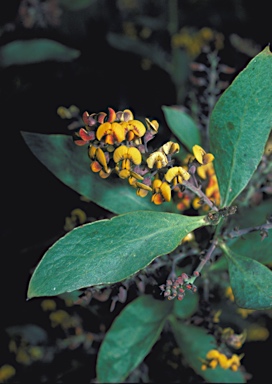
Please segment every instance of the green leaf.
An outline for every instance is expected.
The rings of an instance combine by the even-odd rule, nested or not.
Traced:
[[[205,360],[207,353],[212,349],[217,349],[217,344],[215,338],[209,334],[202,328],[190,325],[186,325],[178,321],[173,317],[171,316],[170,320],[174,336],[181,351],[184,358],[197,374],[201,375],[205,379],[207,383],[247,383],[243,375],[239,370],[235,372],[229,369],[226,370],[218,366],[214,369],[201,370],[202,363],[201,359]]]
[[[251,60],[245,69],[237,76],[233,82],[221,96],[216,104],[214,109],[211,115],[209,132],[211,151],[215,157],[214,164],[220,190],[221,200],[221,207],[229,206],[240,193],[245,188],[257,167],[263,154],[266,142],[272,127],[272,111],[271,107],[272,91],[272,55],[268,46],[264,50]]]
[[[87,153],[87,148],[77,146],[74,143],[71,136],[54,134],[48,135],[35,133],[21,132],[26,143],[37,158],[59,179],[66,185],[87,198],[104,208],[117,214],[129,212],[137,210],[148,210],[178,212],[173,202],[165,203],[157,206],[151,202],[149,197],[142,198],[136,195],[136,190],[128,184],[128,182],[120,179],[111,177],[104,180],[90,170],[90,160]]]
[[[138,298],[126,306],[113,323],[106,335],[99,350],[97,364],[97,375],[99,383],[122,383],[131,372],[142,362],[158,339],[162,330],[167,317],[172,307],[172,303],[167,300],[163,301],[154,300],[152,296],[145,295]]]
[[[28,292],[28,297],[41,296],[50,296],[79,289],[84,287],[102,284],[111,284],[124,280],[147,266],[157,257],[173,251],[187,234],[195,229],[207,224],[204,216],[189,217],[178,214],[164,213],[148,211],[137,211],[115,217],[110,220],[102,220],[75,228],[55,243],[45,254],[31,277]]]
[[[174,303],[173,313],[179,318],[181,319],[185,319],[190,317],[197,311],[198,307],[199,297],[198,293],[195,293],[187,292],[182,301],[175,300]]]
[[[240,237],[234,238],[227,241],[227,245],[233,252],[253,259],[265,264],[272,263],[272,234],[262,240],[259,231],[249,233]],[[243,208],[245,209],[240,208],[238,215],[234,215],[228,227],[232,229],[236,227],[240,229],[258,226],[265,223],[269,214],[272,213],[272,199],[265,200],[258,207]],[[226,270],[228,266],[227,261],[225,257],[222,257],[210,267],[210,271]]]
[[[190,153],[192,152],[192,147],[196,144],[200,145],[201,141],[200,134],[199,130],[196,124],[192,118],[184,112],[179,110],[172,107],[162,106],[162,110],[163,110],[166,121],[169,127],[172,132],[183,145],[187,148]]]
[[[221,247],[227,257],[229,270],[230,282],[232,288],[236,303],[241,308],[258,310],[263,309],[272,309],[272,293],[271,289],[272,285],[272,271],[262,264],[255,260],[236,254],[229,249],[226,245],[222,245]]]
[[[7,67],[13,65],[22,65],[36,63],[51,60],[63,62],[74,60],[80,56],[80,51],[66,46],[56,41],[51,40],[43,38],[39,39],[27,40],[18,40],[8,43],[0,48],[0,62],[2,67]]]

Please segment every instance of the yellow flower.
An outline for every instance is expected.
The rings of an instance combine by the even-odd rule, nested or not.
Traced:
[[[163,182],[159,179],[155,179],[153,182],[152,186],[153,188],[153,194],[151,200],[154,204],[159,205],[163,203],[165,201],[169,202],[171,199],[171,189],[168,183],[167,182]]]
[[[161,148],[163,152],[167,155],[169,155],[174,154],[179,152],[180,148],[179,144],[171,141],[166,142]]]
[[[45,311],[52,311],[56,309],[56,302],[54,300],[46,299],[41,302],[41,306],[44,312]]]
[[[182,167],[180,166],[176,166],[171,168],[170,168],[165,175],[165,180],[169,182],[170,183],[172,182],[173,185],[182,184],[183,180],[187,180],[190,178],[190,174]]]
[[[100,141],[104,136],[105,138],[104,140],[106,144],[110,144],[111,145],[115,143],[116,142],[120,143],[125,140],[125,127],[120,124],[122,123],[114,122],[111,123],[108,121],[99,126],[96,132],[96,138]]]
[[[145,134],[146,130],[146,129],[142,122],[141,122],[137,120],[132,120],[128,121],[125,121],[120,123],[125,130],[126,140],[130,141],[135,140],[141,137]]]
[[[214,156],[210,153],[206,153],[206,152],[202,147],[198,145],[194,145],[192,149],[193,151],[193,153],[197,161],[201,164],[207,164],[213,161],[214,160]]]
[[[4,364],[4,365],[0,367],[0,382],[2,383],[9,379],[13,376],[14,376],[16,372],[14,367],[8,364]]]
[[[141,197],[145,197],[148,193],[149,191],[152,192],[152,188],[149,186],[145,184],[138,181],[139,180],[143,180],[144,178],[136,173],[132,171],[131,170],[128,180],[129,184],[133,186],[135,188],[137,188],[136,194]]]
[[[119,177],[122,178],[128,178],[131,174],[131,163],[137,165],[141,164],[142,158],[142,156],[140,152],[137,148],[133,147],[128,147],[124,145],[122,145],[115,150],[113,154],[113,159],[116,164],[120,162],[122,162],[121,167],[121,171],[119,166],[117,165],[117,169]]]
[[[155,151],[157,152],[153,152],[147,159],[146,162],[148,166],[148,168],[152,169],[154,166],[158,169],[159,169],[166,166],[168,164],[168,160],[166,155],[160,151]]]
[[[204,363],[201,368],[202,370],[206,370],[208,368],[215,369],[219,363],[221,368],[225,369],[229,369],[229,368],[234,371],[237,371],[240,365],[240,361],[244,355],[243,354],[239,356],[235,354],[234,354],[229,358],[224,354],[220,352],[214,349],[209,351],[206,355],[206,362],[204,359],[203,363]]]
[[[157,133],[159,128],[159,124],[157,120],[153,120],[151,121],[147,118],[145,118],[149,131],[150,129],[153,133],[153,134]]]
[[[269,336],[269,330],[266,328],[262,326],[255,324],[251,324],[247,329],[247,333],[246,340],[249,341],[266,341]]]
[[[235,299],[233,293],[231,286],[228,286],[225,291],[225,295],[230,301],[234,302]]]
[[[102,178],[106,178],[110,175],[111,171],[112,170],[108,167],[107,160],[106,156],[102,149],[93,145],[92,144],[89,148],[89,157],[93,160],[91,164],[90,165],[91,170],[95,173],[99,172],[100,177]]]

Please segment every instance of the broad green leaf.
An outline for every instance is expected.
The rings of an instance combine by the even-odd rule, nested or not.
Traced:
[[[196,124],[192,118],[184,112],[179,110],[172,107],[162,106],[162,110],[163,110],[166,121],[171,131],[188,150],[191,154],[192,150],[192,147],[196,144],[200,145],[201,141],[200,134],[199,130]]]
[[[27,40],[18,40],[10,42],[0,48],[0,58],[1,56],[0,66],[5,67],[13,65],[22,65],[36,63],[51,60],[63,62],[74,60],[80,56],[80,51],[66,46],[56,41],[51,40],[43,38],[39,39]]]
[[[254,259],[264,264],[272,263],[272,233],[267,237],[262,240],[259,231],[255,232],[252,232],[242,236],[231,239],[227,242],[227,246],[234,252],[243,256]],[[234,215],[228,227],[233,230],[236,226],[240,229],[259,226],[265,223],[268,215],[272,213],[272,200],[270,199],[263,202],[258,207],[243,208],[239,209],[238,214]],[[222,257],[210,267],[211,271],[227,269],[228,265],[227,261],[225,257]]]
[[[102,220],[75,228],[59,240],[46,252],[31,278],[28,290],[28,297],[41,296],[50,296],[72,291],[85,287],[101,284],[111,284],[124,280],[147,266],[157,257],[172,252],[187,234],[195,229],[207,224],[204,216],[189,217],[178,214],[164,213],[148,211],[137,211],[115,217],[110,220]]]
[[[257,261],[237,254],[233,252],[226,246],[222,245],[222,250],[224,251],[228,261],[230,284],[232,288],[236,304],[241,308],[258,310],[263,309],[272,309],[272,271],[262,264]]]
[[[111,177],[104,180],[90,170],[90,160],[87,153],[87,148],[76,146],[71,137],[67,135],[51,134],[44,134],[21,132],[26,143],[37,158],[59,179],[65,184],[80,194],[87,197],[93,202],[110,211],[119,214],[139,210],[148,210],[177,212],[176,206],[172,202],[162,204],[157,206],[151,202],[149,196],[142,198],[136,195],[136,190],[125,181],[118,178]]]
[[[201,370],[202,362],[206,358],[206,354],[212,349],[217,349],[217,344],[215,338],[209,334],[202,328],[190,325],[185,325],[184,323],[177,321],[172,315],[170,319],[174,336],[179,347],[183,355],[184,359],[186,359],[189,365],[193,368],[195,372],[203,377],[207,383],[247,383],[243,375],[239,370],[235,372],[229,369],[226,370],[218,366],[214,369]]]
[[[221,96],[215,106],[210,119],[209,133],[211,150],[215,157],[214,164],[220,190],[221,200],[221,206],[225,207],[231,204],[234,200],[246,186],[260,162],[266,142],[272,127],[272,111],[271,107],[272,91],[272,55],[268,46],[264,50],[251,60],[245,69],[237,76],[233,82]]]
[[[179,318],[181,319],[185,319],[190,317],[197,311],[198,307],[199,297],[198,293],[195,293],[187,292],[182,301],[175,300],[174,303],[173,313]]]
[[[138,298],[126,306],[113,323],[106,335],[99,350],[97,364],[97,377],[99,383],[122,383],[131,372],[142,362],[158,339],[162,330],[167,317],[170,312],[173,304],[167,300],[163,301],[156,300],[151,296],[144,295]]]

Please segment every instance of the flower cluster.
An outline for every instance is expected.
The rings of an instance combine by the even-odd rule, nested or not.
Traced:
[[[193,146],[192,150],[193,154],[188,156],[183,165],[176,164],[174,155],[179,152],[179,144],[172,141],[168,141],[158,148],[150,151],[148,145],[149,141],[157,134],[159,127],[159,122],[145,118],[145,124],[139,120],[135,119],[131,109],[115,112],[112,108],[108,108],[108,114],[102,112],[89,114],[86,110],[82,115],[82,119],[85,126],[78,129],[74,134],[74,143],[79,146],[88,145],[88,155],[90,159],[90,168],[102,178],[107,178],[112,174],[118,175],[122,179],[127,180],[128,184],[135,188],[137,196],[144,197],[151,191],[151,201],[158,206],[164,202],[170,202],[172,198],[172,192],[176,192],[178,209],[183,210],[189,207],[192,202],[196,209],[200,208],[199,198],[194,199],[195,193],[183,194],[184,186],[189,179],[190,186],[196,191],[198,187],[194,174],[196,169],[200,178],[207,178],[206,189],[207,195],[213,204],[219,203],[219,190],[212,164],[214,156],[198,145]],[[60,116],[66,117],[72,113],[66,108],[62,108],[58,112]]]
[[[164,297],[168,297],[168,300],[172,300],[176,298],[180,301],[184,298],[186,291],[186,290],[195,293],[197,289],[196,286],[190,283],[188,275],[185,273],[183,273],[175,279],[168,279],[165,284],[161,285],[160,288],[164,293]]]
[[[206,360],[203,360],[203,363],[201,367],[201,370],[205,370],[208,368],[214,369],[218,366],[219,366],[224,369],[230,369],[233,371],[237,371],[240,366],[240,360],[242,359],[243,355],[237,356],[239,355],[234,354],[229,358],[224,354],[215,349],[213,349],[208,352],[206,356]]]

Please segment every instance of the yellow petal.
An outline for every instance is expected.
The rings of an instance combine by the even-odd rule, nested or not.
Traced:
[[[119,146],[114,152],[113,155],[113,159],[115,163],[119,163],[118,162],[126,157],[127,157],[128,147],[124,146],[126,145],[121,145],[123,146]]]
[[[139,188],[143,189],[147,191],[151,191],[152,193],[152,188],[149,186],[143,183],[141,183],[137,181],[136,182],[136,186]]]
[[[133,171],[131,171],[131,177],[132,175],[135,179],[139,180],[143,180],[144,178],[140,175],[137,173]]]
[[[109,177],[111,173],[111,171],[109,168],[108,171],[105,172],[103,169],[99,172],[99,176],[104,179]]]
[[[163,152],[167,155],[169,154],[173,154],[179,152],[180,148],[179,144],[171,141],[170,141],[166,143],[162,146],[162,148]]]
[[[141,188],[138,188],[136,192],[137,195],[141,197],[145,197],[148,193],[148,191]]]
[[[129,177],[130,175],[130,171],[126,169],[124,169],[120,171],[118,175],[119,175],[120,178],[125,179]]]
[[[160,189],[162,182],[160,179],[156,179],[154,180],[152,185],[153,189],[154,190],[156,191]]]
[[[168,183],[164,182],[163,182],[160,189],[162,195],[165,200],[165,201],[169,202],[171,199],[171,189]]]
[[[156,163],[157,163],[161,162],[160,167],[160,168],[165,166],[169,163],[168,162],[167,158],[165,154],[159,151],[155,151],[157,152],[154,152],[148,157],[146,161],[149,168],[152,169]]]
[[[105,170],[107,170],[107,163],[105,155],[101,148],[97,148],[96,155],[95,155],[100,164],[104,167]]]
[[[91,159],[94,159],[95,157],[96,151],[97,149],[98,148],[93,145],[92,144],[89,148],[88,154]]]
[[[173,179],[178,176],[181,176],[183,180],[187,180],[190,178],[190,174],[182,167],[181,166],[177,166],[169,169],[165,175],[165,180],[169,182],[169,183],[172,182]]]
[[[205,151],[202,147],[198,145],[194,145],[192,149],[193,151],[193,153],[197,161],[201,164],[203,164],[203,158],[206,153]]]
[[[214,350],[210,350],[207,354],[206,357],[207,359],[211,359],[218,358],[220,356],[220,352],[218,350],[212,349]]]
[[[101,124],[98,128],[96,132],[96,136],[99,141],[103,138],[102,137],[106,135],[107,134],[112,133],[111,126],[112,125],[108,122],[104,122],[106,123]]]
[[[156,132],[158,132],[159,124],[156,120],[152,120],[151,122],[148,118],[145,118],[148,128],[155,131]]]
[[[136,148],[134,147],[130,147],[127,152],[128,158],[130,158],[133,162],[133,163],[137,165],[141,164],[142,160],[142,156],[140,151]]]
[[[116,122],[113,122],[111,125],[113,134],[116,139],[116,141],[120,143],[121,142],[125,140],[125,131],[124,127],[120,124]]]
[[[127,125],[127,128],[129,131],[132,130],[136,136],[141,137],[145,134],[146,130],[146,129],[142,122],[138,120],[130,120]]]

